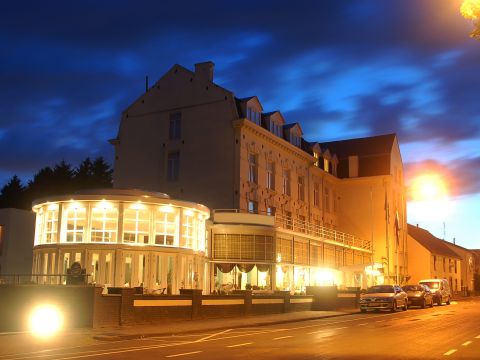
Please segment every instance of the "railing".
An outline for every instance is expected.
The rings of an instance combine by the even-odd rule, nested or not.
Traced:
[[[311,236],[320,238],[321,240],[325,240],[340,244],[346,247],[354,247],[371,251],[372,249],[372,244],[370,240],[366,240],[355,236],[351,234],[346,233],[309,222],[309,221],[297,219],[279,214],[275,214],[275,226],[284,229],[305,234]],[[213,210],[213,214],[218,213],[253,213],[245,210],[237,209],[218,209]],[[272,215],[265,212],[256,212],[253,214]]]
[[[2,274],[0,277],[0,285],[76,285],[85,286],[89,284],[88,279],[91,275],[77,275],[55,274],[48,275],[42,274]]]
[[[275,215],[275,225],[278,227],[296,232],[303,233],[307,235],[317,237],[329,241],[342,244],[343,246],[350,247],[355,247],[367,250],[371,250],[371,241],[365,240],[352,235],[303,220],[281,215]]]

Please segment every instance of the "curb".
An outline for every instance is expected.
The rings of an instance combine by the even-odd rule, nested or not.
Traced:
[[[222,330],[232,328],[232,326],[222,325],[211,327],[207,329],[186,330],[169,332],[165,331],[161,332],[143,333],[128,334],[122,335],[123,334],[107,335],[96,335],[92,336],[93,339],[103,341],[111,341],[128,340],[141,339],[162,336],[172,336],[180,334],[192,334],[207,330]],[[343,312],[338,314],[334,314],[321,316],[314,316],[298,319],[291,319],[257,322],[249,324],[241,324],[233,327],[237,329],[240,328],[246,328],[254,326],[263,326],[283,324],[305,321],[318,320],[318,319],[331,318],[354,314],[355,314],[359,311],[352,312]]]

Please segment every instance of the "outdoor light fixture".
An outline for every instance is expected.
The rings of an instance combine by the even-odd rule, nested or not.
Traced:
[[[59,332],[62,328],[63,324],[63,317],[59,309],[52,305],[40,305],[35,308],[30,315],[29,322],[29,326],[31,333],[37,337],[45,339],[53,336]]]

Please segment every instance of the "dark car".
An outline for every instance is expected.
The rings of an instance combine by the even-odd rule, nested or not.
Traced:
[[[429,288],[425,285],[406,285],[401,288],[407,293],[408,301],[408,306],[418,306],[422,308],[426,308],[428,306],[433,308],[433,297],[432,293]]]

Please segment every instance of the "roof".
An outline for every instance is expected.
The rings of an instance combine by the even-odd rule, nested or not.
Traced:
[[[329,149],[331,153],[335,153],[338,158],[347,158],[352,155],[365,156],[383,154],[391,153],[396,136],[396,134],[388,134],[384,135],[380,135],[376,136],[352,139],[328,142],[320,143],[321,149]]]
[[[412,225],[408,223],[408,234],[419,243],[433,254],[447,256],[453,258],[461,259],[461,257],[447,246],[444,241],[436,237],[426,230],[417,226]]]

